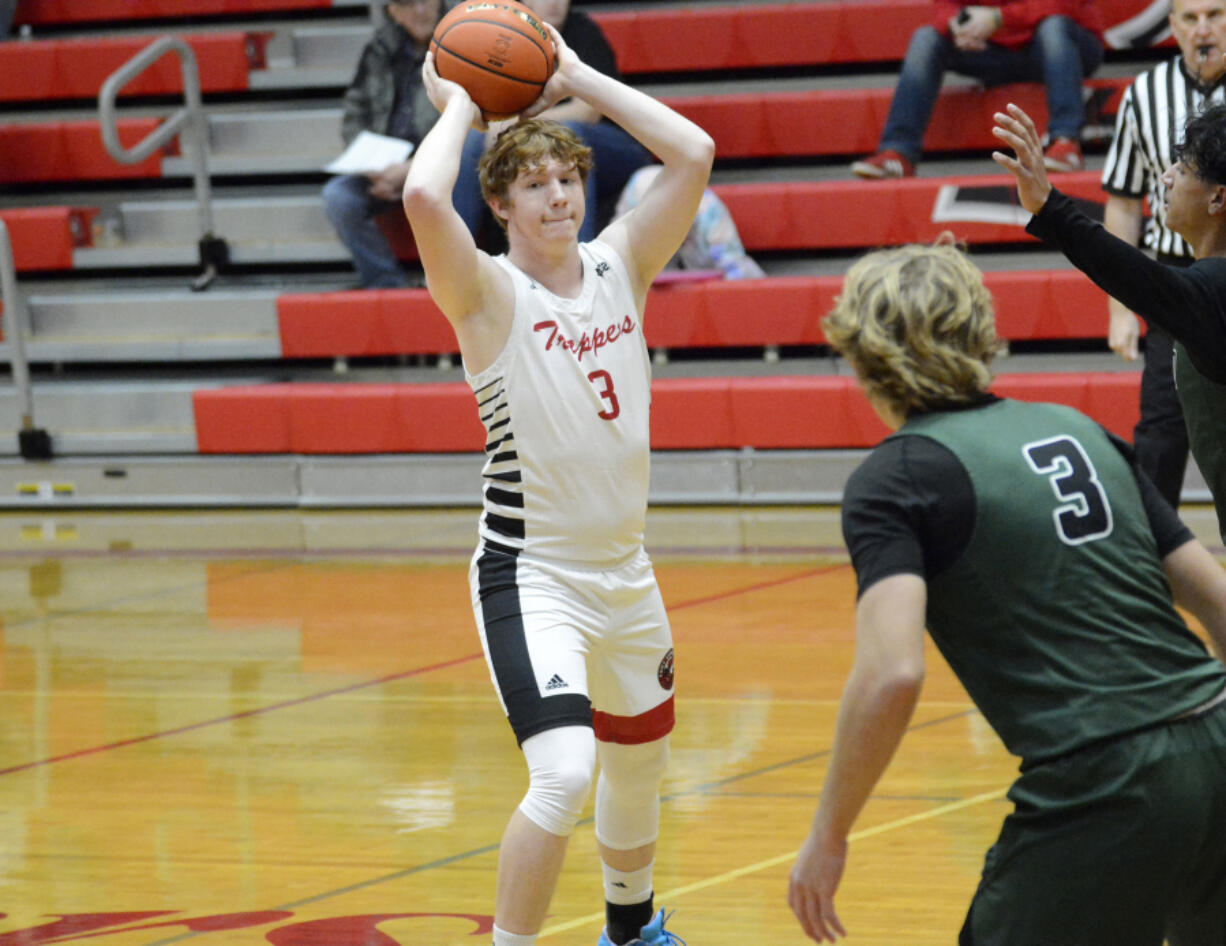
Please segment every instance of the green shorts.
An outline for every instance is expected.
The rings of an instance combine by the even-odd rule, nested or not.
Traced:
[[[1172,946],[1226,946],[1226,701],[1204,712],[1091,746],[1025,769],[1008,794],[1016,809],[1005,819],[999,838],[987,854],[983,876],[959,938],[960,946],[1161,946],[1165,937]]]

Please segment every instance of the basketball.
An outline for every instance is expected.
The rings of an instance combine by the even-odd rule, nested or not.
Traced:
[[[537,99],[555,68],[555,52],[552,40],[540,20],[524,5],[513,0],[468,0],[459,4],[442,18],[435,29],[430,46],[439,76],[463,86],[488,121],[516,115]]]

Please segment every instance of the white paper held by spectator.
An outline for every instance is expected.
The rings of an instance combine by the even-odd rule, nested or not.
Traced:
[[[323,169],[332,174],[362,174],[378,172],[393,164],[405,161],[413,152],[413,143],[401,139],[363,130],[354,139],[342,154]]]

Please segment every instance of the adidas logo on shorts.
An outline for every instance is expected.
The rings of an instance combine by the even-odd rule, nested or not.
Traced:
[[[545,692],[568,688],[569,684],[561,678],[558,674],[554,674],[546,684],[544,688]]]

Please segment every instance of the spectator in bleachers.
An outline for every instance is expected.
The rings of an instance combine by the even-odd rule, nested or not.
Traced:
[[[421,79],[421,69],[432,33],[443,12],[441,0],[390,0],[385,7],[386,19],[363,50],[354,79],[343,97],[342,138],[347,146],[363,129],[418,144],[439,117],[429,100]],[[323,189],[324,210],[353,259],[362,288],[395,288],[408,285],[408,278],[376,219],[380,213],[397,207],[412,157],[374,173],[341,175],[331,178]],[[473,130],[466,143],[460,181],[453,195],[457,211],[474,235],[478,232],[484,210],[476,171],[483,145],[483,135]]]
[[[682,245],[665,268],[671,270],[679,269],[688,271],[719,270],[726,279],[762,278],[765,274],[756,262],[745,250],[734,220],[725,205],[711,189],[707,188],[704,192],[698,211]],[[652,164],[638,170],[631,177],[617,203],[615,216],[619,217],[638,204],[661,170],[661,165]]]
[[[1084,167],[1079,137],[1084,124],[1083,79],[1094,72],[1102,61],[1101,16],[1093,0],[988,0],[978,5],[965,5],[947,0],[934,0],[932,23],[915,30],[907,50],[877,153],[852,163],[853,173],[864,178],[896,178],[913,176],[922,151],[922,143],[946,70],[976,78],[988,86],[1025,81],[1043,82],[1046,89],[1050,142],[1044,157],[1049,171],[1076,171]]]
[[[0,39],[5,39],[9,36],[16,9],[17,0],[0,0]]]
[[[606,119],[588,104],[575,97],[554,106],[540,116],[566,125],[593,151],[594,166],[587,179],[587,214],[579,235],[580,242],[591,241],[612,216],[614,206],[631,175],[652,160],[644,147],[618,125]],[[565,43],[586,63],[618,81],[622,81],[614,51],[597,23],[585,13],[571,10],[570,0],[524,0],[526,6],[559,31]]]

